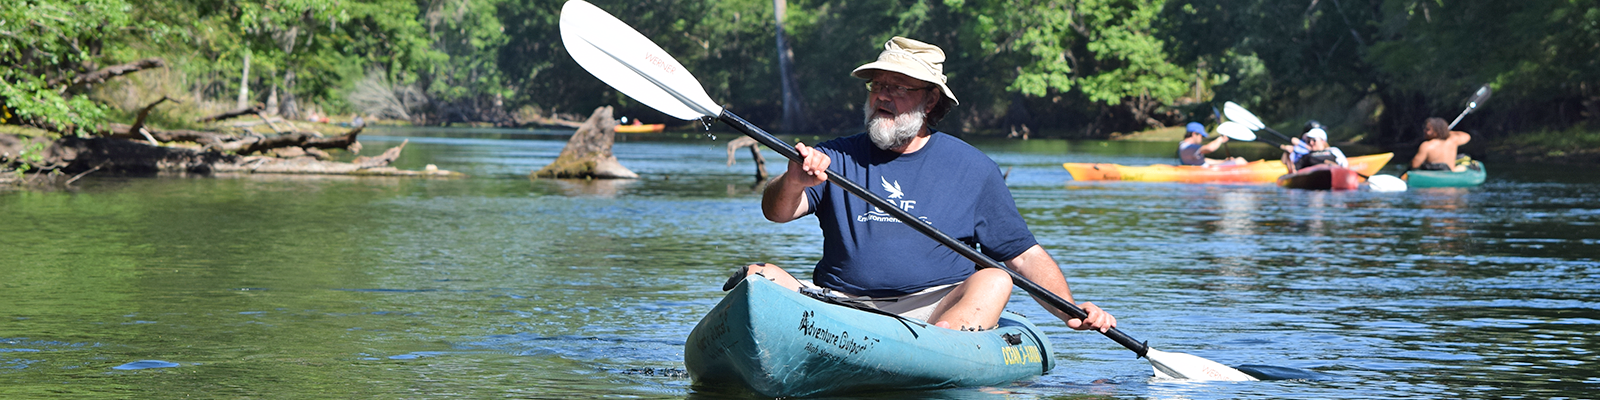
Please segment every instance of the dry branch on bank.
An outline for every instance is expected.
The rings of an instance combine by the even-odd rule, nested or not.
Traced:
[[[71,94],[83,93],[96,84],[103,83],[109,79],[146,69],[165,67],[165,61],[160,58],[147,58],[127,63],[106,67],[89,73],[78,75],[70,79],[60,78],[50,81],[46,84],[51,87],[56,87],[70,83],[65,92]]]
[[[259,115],[263,110],[262,106],[258,104],[253,106],[241,108],[205,117],[200,118],[195,122],[205,123],[219,121],[233,118],[245,115]]]

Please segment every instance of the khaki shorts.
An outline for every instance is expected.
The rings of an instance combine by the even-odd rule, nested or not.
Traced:
[[[853,296],[817,286],[809,280],[800,280],[803,291],[819,292],[828,296],[849,300],[907,318],[927,322],[932,313],[941,300],[953,291],[957,284],[950,284],[931,287],[915,293],[894,297],[885,297],[875,298],[864,296]]]

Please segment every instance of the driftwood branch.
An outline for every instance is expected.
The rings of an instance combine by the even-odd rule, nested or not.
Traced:
[[[268,118],[264,113],[258,110],[254,113],[271,129],[276,133],[283,133],[283,130],[281,130],[274,124]]]
[[[204,123],[218,121],[237,117],[245,115],[249,115],[253,114],[258,115],[264,110],[260,105],[251,106],[251,107],[242,108],[218,114],[200,118],[196,122]]]
[[[76,76],[71,79],[70,86],[65,89],[64,93],[81,93],[95,84],[103,83],[108,79],[147,69],[165,67],[165,61],[160,58],[147,58],[128,63],[106,67],[89,73]],[[59,78],[49,82],[49,86],[58,86],[67,82],[65,78]]]
[[[144,124],[150,112],[158,105],[169,100],[176,102],[178,101],[169,97],[164,95],[159,99],[151,103],[145,107],[138,113],[135,121],[128,131],[129,134],[137,134],[140,130],[144,128]]]
[[[389,149],[377,156],[372,157],[360,156],[350,162],[362,168],[385,167],[398,158],[404,146],[410,142],[407,138],[399,145]]]
[[[758,181],[764,181],[768,179],[769,175],[765,168],[765,160],[760,150],[761,148],[757,141],[747,136],[742,136],[730,141],[727,145],[727,166],[732,166],[735,162],[735,153],[738,148],[749,147],[756,165],[756,172],[755,176]]]

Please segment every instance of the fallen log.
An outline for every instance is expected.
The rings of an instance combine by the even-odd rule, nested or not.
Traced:
[[[256,173],[455,177],[463,174],[431,167],[420,171],[401,170],[387,165],[397,158],[403,145],[389,149],[383,156],[370,158],[361,163],[326,161],[310,157],[281,158],[265,156],[246,156],[185,148],[147,145],[143,142],[104,137],[65,137],[51,142],[42,153],[43,159],[33,164],[41,171],[57,171],[67,174],[82,174],[87,172],[147,174],[152,173]],[[0,149],[0,153],[14,153],[9,147],[23,146],[27,143],[9,135],[0,136]]]
[[[325,137],[313,132],[295,132],[267,137],[226,135],[212,132],[184,130],[161,131],[145,129],[150,136],[160,142],[193,142],[201,145],[203,150],[208,151],[231,152],[245,155],[265,152],[275,149],[289,147],[331,149],[346,149],[354,152],[359,150],[358,135],[364,130],[364,125],[352,129],[342,136]],[[131,125],[111,124],[111,133],[103,137],[136,140],[143,138],[142,134],[132,131]]]

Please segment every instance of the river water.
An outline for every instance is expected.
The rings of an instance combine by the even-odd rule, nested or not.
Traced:
[[[780,226],[761,219],[748,151],[731,167],[724,165],[728,138],[623,139],[614,149],[623,164],[644,176],[634,181],[529,181],[525,175],[551,161],[565,144],[559,134],[472,130],[380,130],[362,140],[370,150],[410,141],[396,166],[417,170],[428,164],[471,175],[461,180],[307,176],[88,176],[67,190],[0,192],[0,398],[142,398],[211,397],[336,398],[717,398],[691,389],[682,372],[682,346],[693,324],[721,297],[720,285],[735,266],[759,260],[797,267],[815,262],[820,234],[811,218]],[[1057,348],[1055,371],[1017,386],[869,395],[864,398],[1048,399],[1057,398],[1263,399],[1268,398],[1595,398],[1600,388],[1600,261],[1600,173],[1567,167],[1491,164],[1489,181],[1478,188],[1416,190],[1400,193],[1290,191],[1272,186],[1075,182],[1060,162],[1169,163],[1171,143],[1033,141],[978,142],[1009,174],[1008,184],[1036,236],[1059,261],[1080,300],[1091,300],[1117,315],[1124,331],[1160,350],[1194,354],[1230,365],[1260,364],[1316,371],[1323,379],[1233,383],[1151,382],[1149,365],[1099,334],[1071,331],[1058,321],[1038,320]],[[1021,294],[1010,307],[1035,317],[1048,314]]]

